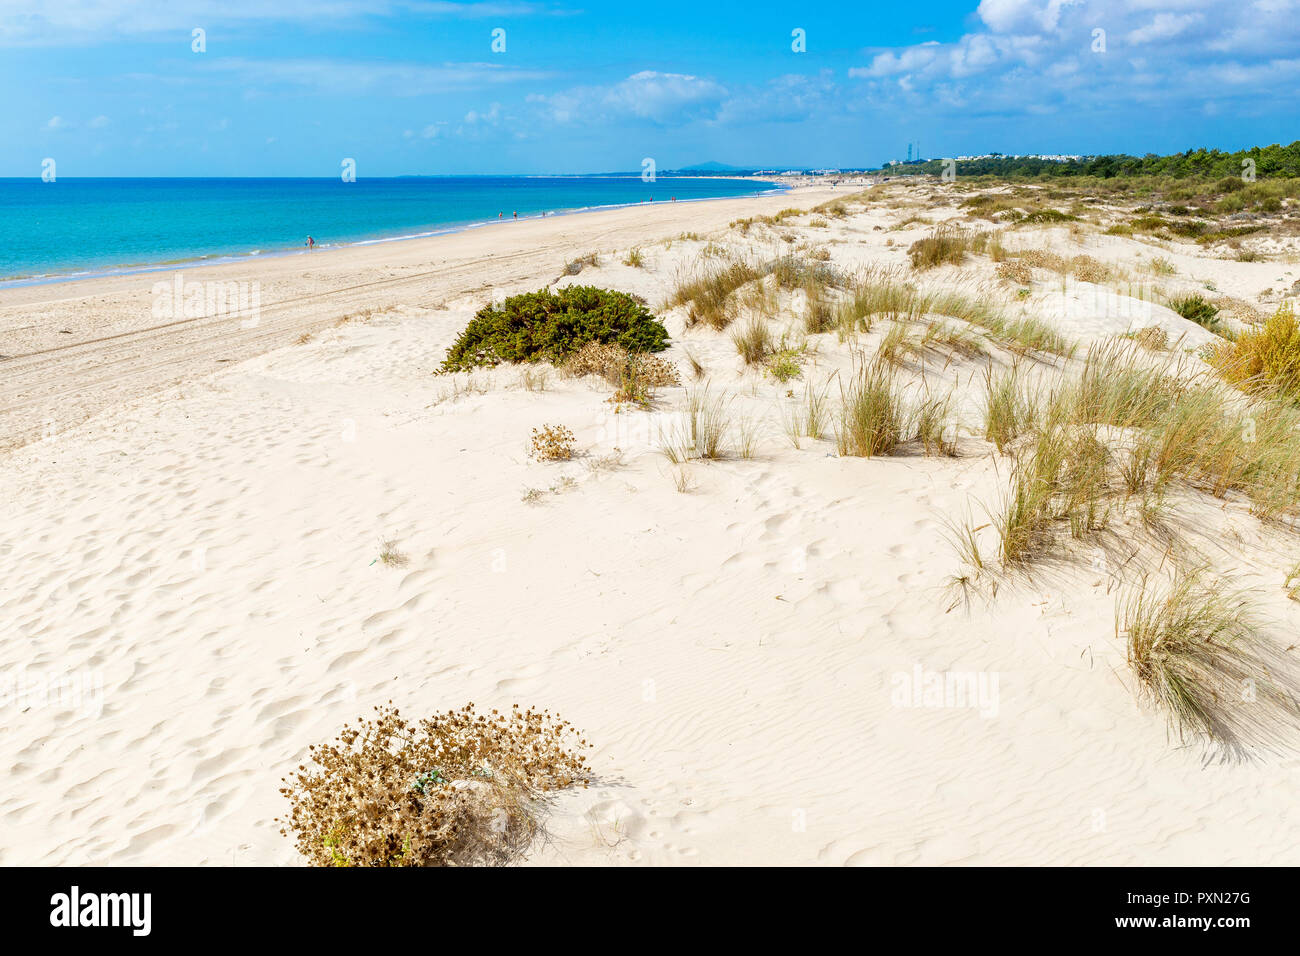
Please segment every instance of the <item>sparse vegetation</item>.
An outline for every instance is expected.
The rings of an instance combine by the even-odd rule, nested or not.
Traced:
[[[775,350],[768,358],[765,364],[766,371],[778,382],[784,383],[798,377],[803,371],[799,359],[802,353],[800,349],[792,347],[783,347]]]
[[[1027,225],[1052,224],[1077,221],[1079,217],[1053,208],[1045,208],[1035,210],[1016,220],[1017,225]]]
[[[561,371],[572,378],[595,374],[616,389],[611,401],[627,402],[645,406],[650,405],[656,388],[679,386],[681,382],[676,366],[662,357],[648,353],[628,351],[620,345],[591,342],[581,348],[562,365]]]
[[[751,320],[745,328],[732,333],[732,341],[738,353],[747,365],[762,364],[775,347],[768,326],[760,319],[755,318]]]
[[[705,377],[707,372],[705,367],[693,353],[687,351],[685,354],[691,369],[692,377],[698,380]]]
[[[563,461],[573,458],[576,439],[571,430],[562,425],[546,425],[539,429],[532,429],[532,456],[542,461]]]
[[[837,438],[839,455],[862,457],[891,454],[904,441],[908,418],[902,399],[902,390],[891,369],[883,363],[875,362],[861,368],[846,390],[842,390],[839,428]]]
[[[598,267],[600,263],[598,254],[593,252],[567,262],[563,274],[571,276],[580,274],[585,267]]]
[[[735,261],[710,267],[678,283],[667,303],[669,307],[683,305],[688,307],[687,326],[702,323],[716,330],[725,329],[735,316],[735,304],[731,294],[746,284],[761,277],[763,272],[758,266],[746,261]]]
[[[588,745],[569,723],[546,711],[513,709],[509,714],[477,714],[471,705],[413,723],[391,706],[376,709],[375,716],[345,727],[335,740],[312,748],[309,759],[280,789],[291,805],[287,817],[276,821],[310,865],[331,867],[504,865],[520,858],[541,830],[540,795],[586,782],[591,774],[581,750]]]
[[[826,397],[828,384],[818,391],[811,383],[807,383],[804,388],[802,400],[793,401],[785,407],[782,421],[786,434],[794,448],[799,449],[804,436],[818,441],[828,433],[830,413]]]
[[[957,457],[956,428],[952,418],[952,395],[934,396],[927,394],[920,402],[916,411],[917,437],[921,442],[926,455],[952,457]]]
[[[937,226],[929,236],[912,244],[908,251],[913,267],[919,271],[945,264],[961,265],[969,252],[984,252],[988,242],[988,233],[969,230],[953,223],[944,223]]]
[[[1111,277],[1111,268],[1092,257],[1085,255],[1079,255],[1072,258],[1069,263],[1072,275],[1080,281],[1095,283],[1103,283]]]
[[[999,279],[1020,286],[1028,286],[1032,284],[1033,278],[1032,270],[1028,262],[1021,259],[1009,259],[1000,263],[996,269],[996,273]]]
[[[707,385],[688,391],[686,412],[683,420],[677,423],[667,435],[662,436],[661,451],[672,464],[681,464],[694,458],[717,459],[724,457],[724,442],[731,426],[729,410],[730,398],[713,396]]]
[[[991,367],[985,370],[985,410],[984,421],[985,437],[994,444],[999,452],[1005,452],[1013,441],[1032,425],[1033,409],[1021,379],[1018,368],[1013,366],[1009,371],[995,376]]]
[[[405,566],[408,562],[408,558],[397,549],[395,539],[383,539],[380,544],[381,549],[377,561],[384,566],[393,568]]]
[[[1149,351],[1158,352],[1166,351],[1169,347],[1168,334],[1161,326],[1149,326],[1131,333],[1133,340],[1138,344]]]
[[[1202,571],[1181,569],[1166,589],[1142,587],[1120,603],[1116,612],[1116,635],[1126,642],[1128,662],[1145,696],[1165,711],[1180,739],[1199,738],[1219,748],[1221,758],[1243,759],[1283,744],[1282,730],[1293,730],[1300,707],[1293,682],[1287,676],[1292,668],[1259,632],[1257,620],[1245,594],[1208,579]]]
[[[1251,393],[1277,395],[1288,401],[1300,401],[1300,325],[1288,301],[1260,328],[1247,331],[1237,336],[1234,342],[1226,343],[1210,355],[1210,359],[1225,380]]]

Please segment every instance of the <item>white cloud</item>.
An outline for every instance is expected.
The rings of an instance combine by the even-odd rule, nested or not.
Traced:
[[[1291,77],[1290,65],[1300,47],[1300,0],[1256,0],[1252,4],[1217,0],[981,0],[976,28],[954,41],[866,51],[870,61],[848,70],[849,78],[861,81],[856,101],[867,108],[964,102],[965,115],[1053,112],[1064,108],[1113,110],[1138,100],[1151,107],[1200,109],[1206,100],[1254,96],[1258,102],[1275,101]],[[1103,30],[1109,41],[1104,50],[1094,43],[1095,30]],[[1224,95],[1215,85],[1231,87]]]
[[[1201,14],[1197,13],[1180,15],[1169,13],[1158,13],[1152,21],[1144,26],[1129,32],[1126,38],[1130,44],[1138,45],[1175,37],[1203,19]]]
[[[1003,33],[1043,31],[1054,31],[1058,26],[1063,8],[1071,6],[1081,0],[1010,0],[981,0],[977,12],[982,21],[995,32]]]
[[[696,110],[717,105],[726,94],[726,89],[718,83],[691,75],[650,71],[640,71],[608,90],[603,98],[603,104],[617,112],[625,112],[643,118],[664,122]]]
[[[612,85],[603,87],[578,87],[552,94],[529,95],[528,101],[544,105],[552,119],[562,123],[631,117],[664,125],[714,117],[727,95],[727,89],[716,81],[692,75],[645,70]]]
[[[857,77],[880,77],[915,71],[933,62],[942,47],[937,41],[929,41],[923,44],[907,48],[898,53],[886,52],[878,54],[874,57],[870,66],[865,68],[850,68],[850,75]]]
[[[499,103],[493,103],[488,111],[469,110],[465,116],[463,122],[470,125],[494,125],[499,122],[501,115],[501,108]]]

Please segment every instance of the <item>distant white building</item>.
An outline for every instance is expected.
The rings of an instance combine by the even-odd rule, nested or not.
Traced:
[[[990,159],[1018,159],[1023,158],[1059,162],[1067,162],[1076,161],[1085,158],[1081,155],[1063,154],[1011,154],[991,153],[978,155],[964,155],[956,157],[956,161],[972,161]]]

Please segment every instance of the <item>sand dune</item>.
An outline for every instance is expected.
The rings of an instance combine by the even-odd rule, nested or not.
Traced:
[[[654,430],[683,406],[683,389],[664,389],[658,410],[614,412],[601,386],[554,375],[537,391],[512,367],[451,378],[433,375],[452,339],[495,288],[512,293],[554,281],[566,257],[599,249],[604,264],[564,280],[628,289],[657,304],[712,239],[767,255],[774,239],[723,232],[730,219],[821,202],[837,194],[816,189],[792,196],[607,212],[256,265],[265,303],[390,277],[392,284],[286,306],[245,341],[230,323],[139,333],[152,276],[0,292],[0,353],[42,353],[1,366],[0,425],[13,447],[1,459],[0,611],[6,676],[14,679],[0,743],[0,864],[297,864],[297,855],[272,820],[285,808],[278,781],[344,722],[390,699],[414,715],[463,704],[549,706],[587,732],[598,782],[555,799],[547,841],[528,858],[538,864],[1294,864],[1300,861],[1297,758],[1205,765],[1201,749],[1171,741],[1162,715],[1140,704],[1113,627],[1116,593],[1132,579],[1075,562],[1005,585],[994,599],[954,607],[947,581],[957,565],[943,521],[1001,493],[1006,471],[968,435],[960,458],[838,458],[833,441],[788,442],[779,412],[804,387],[745,370],[727,335],[684,326],[684,309],[662,312],[674,342],[665,356],[686,370],[688,351],[709,369],[711,388],[763,427],[755,458],[692,463],[689,493],[678,493]],[[1237,521],[1232,508],[1189,502],[1193,540],[1252,587],[1280,633],[1300,623],[1276,576],[1295,561],[1282,532]],[[901,264],[917,230],[888,231],[898,212],[882,204],[825,229],[790,223],[800,242],[827,242],[836,265]],[[1127,330],[1112,289],[1093,296],[1077,290],[1054,311],[1052,289],[1006,307],[1030,309],[1085,342]],[[987,706],[931,707],[901,691],[919,673],[972,673],[997,682]],[[583,455],[568,463],[529,459],[531,428],[552,421],[572,427]],[[804,366],[803,381],[835,389],[853,362],[830,334]],[[1207,333],[1159,305],[1153,321],[1194,345]],[[76,342],[125,337],[59,353],[58,326]],[[630,246],[646,250],[646,270],[619,264]],[[376,560],[385,541],[406,559],[394,567]],[[1239,264],[1201,261],[1206,276],[1230,274]],[[975,279],[954,269],[935,278],[956,286]],[[1069,244],[1063,231],[1042,230],[1043,243]],[[376,313],[337,326],[340,311]]]

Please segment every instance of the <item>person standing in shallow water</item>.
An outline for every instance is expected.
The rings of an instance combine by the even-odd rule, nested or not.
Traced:
[[[513,211],[513,216],[514,220],[518,220],[518,215],[517,211]]]
[[[314,237],[308,236],[305,243],[307,246],[310,253],[314,247]]]

